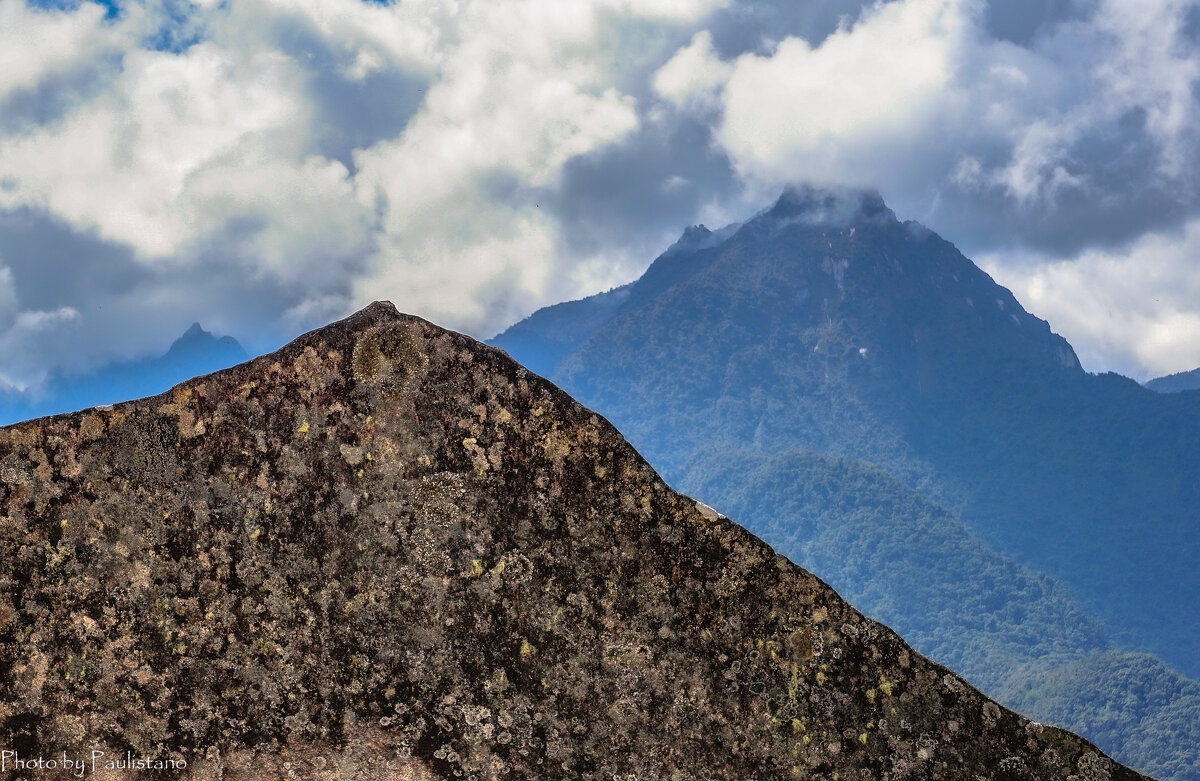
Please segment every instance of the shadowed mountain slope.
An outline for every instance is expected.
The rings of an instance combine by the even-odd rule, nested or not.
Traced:
[[[256,778],[279,771],[324,778],[889,778],[1133,779],[1084,740],[1006,711],[848,606],[831,589],[729,520],[670,490],[610,424],[495,350],[377,303],[349,319],[301,337],[278,352],[114,409],[37,420],[0,430],[0,680],[0,742],[30,757],[91,752],[185,761],[194,777]]]

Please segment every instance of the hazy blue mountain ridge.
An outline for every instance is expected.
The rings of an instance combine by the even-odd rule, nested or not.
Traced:
[[[1145,387],[1158,392],[1167,393],[1173,393],[1194,390],[1200,390],[1200,368],[1151,379],[1145,383]]]
[[[54,373],[38,387],[25,392],[12,389],[0,394],[0,426],[32,418],[68,412],[157,394],[182,381],[241,363],[250,357],[235,338],[228,336],[214,336],[195,322],[184,334],[174,341],[166,353],[157,357],[117,362],[85,374]]]

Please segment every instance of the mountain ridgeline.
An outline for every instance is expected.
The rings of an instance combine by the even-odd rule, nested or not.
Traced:
[[[195,323],[181,336],[175,340],[164,355],[113,363],[84,374],[54,373],[38,386],[23,392],[12,390],[0,393],[0,426],[36,417],[67,412],[134,399],[159,393],[186,379],[226,368],[246,360],[249,356],[237,340],[229,336],[216,336]]]
[[[1149,389],[1164,393],[1174,393],[1186,391],[1200,390],[1200,369],[1194,369],[1189,371],[1181,372],[1153,379],[1146,382],[1145,386]]]
[[[180,385],[161,396],[0,429],[0,742],[21,757],[130,756],[171,778],[631,779],[1134,779],[1140,776],[1110,760],[1081,738],[1008,712],[844,602],[827,586],[728,519],[671,490],[610,424],[496,350],[377,303],[347,320],[305,335],[274,354]]]
[[[1071,346],[947,242],[916,222],[900,222],[876,193],[796,188],[747,222],[714,232],[692,227],[635,282],[609,294],[553,307],[553,327],[543,309],[492,340],[610,418],[673,485],[739,517],[783,553],[819,572],[860,606],[887,620],[924,650],[983,684],[1006,688],[1009,672],[1032,664],[1061,665],[1115,648],[1153,653],[1186,675],[1200,675],[1200,570],[1192,565],[1200,550],[1195,508],[1200,506],[1200,408],[1188,394],[1156,394],[1123,377],[1083,372]],[[1128,707],[1175,737],[1165,777],[1200,779],[1194,712],[1132,703]],[[853,500],[829,475],[844,469],[880,503]],[[1164,757],[1136,745],[1122,757],[1148,767]],[[1095,693],[1079,691],[1075,708],[1047,708],[1043,713],[1078,714]],[[906,573],[919,574],[923,598],[907,592]],[[956,558],[920,556],[922,544]],[[978,579],[973,568],[982,562],[991,574]]]

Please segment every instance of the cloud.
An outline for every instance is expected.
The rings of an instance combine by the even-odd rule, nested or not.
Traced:
[[[633,18],[645,22],[695,20],[716,5],[710,2],[625,3],[607,0],[565,4],[540,1],[471,5],[458,21],[461,43],[445,51],[438,80],[431,85],[422,106],[399,137],[355,153],[356,180],[363,203],[374,204],[382,216],[385,237],[355,289],[360,302],[387,290],[397,304],[479,334],[490,334],[545,302],[586,292],[579,272],[587,258],[569,252],[570,242],[557,218],[567,164],[616,145],[644,127],[635,98],[613,87],[615,63],[637,53],[610,36]]]
[[[1200,51],[1187,30],[1195,2],[1100,0],[1085,17],[1077,9],[1048,11],[1031,27],[1015,30],[1010,14],[978,0],[899,0],[867,6],[817,43],[787,35],[765,53],[752,51],[722,60],[702,38],[677,53],[675,62],[691,61],[706,75],[705,93],[723,96],[713,125],[723,149],[747,181],[777,186],[797,179],[879,187],[899,211],[927,221],[978,251],[1005,241],[1077,251],[1091,243],[1127,241],[1146,230],[1161,227],[1163,192],[1185,212],[1200,209],[1194,189],[1183,173],[1195,167],[1199,138],[1196,120]],[[1061,208],[1053,231],[1042,230],[1041,213]],[[1022,43],[994,36],[997,24]],[[674,72],[664,67],[657,78],[668,84]],[[1072,208],[1082,198],[1093,202],[1091,209]],[[678,106],[683,99],[662,93]]]
[[[0,336],[0,351],[8,358],[0,379],[5,385],[21,389],[29,386],[31,380],[41,379],[45,370],[38,353],[28,349],[33,345],[57,345],[71,337],[73,326],[77,326],[80,316],[78,311],[70,307],[62,307],[54,311],[25,310],[17,312],[12,321]]]
[[[746,175],[759,178],[809,179],[866,183],[860,159],[876,157],[870,150],[903,142],[936,120],[933,114],[954,75],[954,67],[971,21],[971,5],[957,0],[906,0],[873,8],[854,27],[838,30],[814,50],[804,39],[792,37],[783,40],[769,57],[746,53],[736,61],[725,89],[725,112],[718,137]]]
[[[720,92],[728,81],[733,69],[731,65],[719,59],[714,51],[711,33],[705,29],[696,34],[689,45],[681,49],[655,73],[652,84],[656,93],[673,104],[693,110],[716,106]]]
[[[1051,311],[1068,313],[1066,268],[1079,269],[1077,282],[1117,288],[1085,259],[1124,253],[1144,236],[1173,236],[1200,216],[1200,199],[1188,175],[1199,162],[1197,8],[1183,0],[1063,2],[956,0],[651,0],[407,0],[393,4],[347,0],[125,0],[114,15],[92,2],[34,9],[26,0],[0,0],[0,268],[0,363],[26,378],[51,365],[82,368],[106,359],[162,350],[193,319],[264,349],[377,298],[483,337],[540,306],[628,281],[690,223],[740,220],[796,180],[876,187],[901,216],[919,219],[1020,282],[1046,271],[1040,301]],[[1114,337],[1096,341],[1096,365],[1163,361]],[[38,329],[20,314],[76,312]],[[1165,333],[1188,322],[1154,310]],[[1178,280],[1188,276],[1184,253],[1172,253]],[[1136,276],[1145,264],[1114,266]]]
[[[1090,250],[1070,258],[984,256],[979,263],[1002,283],[1011,288],[1021,302],[1044,318],[1071,342],[1085,367],[1093,371],[1117,371],[1141,380],[1200,366],[1200,314],[1195,305],[1200,299],[1200,275],[1196,269],[1196,259],[1200,257],[1200,219],[1191,220],[1181,231],[1158,232],[1145,235],[1127,247],[1113,250]]]
[[[25,349],[66,367],[83,368],[97,360],[153,350],[145,333],[124,325],[136,321],[173,322],[175,315],[259,331],[261,344],[340,315],[375,298],[391,298],[405,308],[482,336],[560,295],[578,294],[606,275],[595,251],[579,253],[562,219],[568,164],[629,138],[645,123],[636,96],[648,94],[645,77],[724,0],[595,0],[566,4],[544,0],[512,0],[502,3],[428,0],[382,5],[351,0],[260,0],[162,5],[156,0],[128,3],[111,19],[98,4],[34,10],[19,0],[0,0],[0,16],[17,32],[1,96],[34,93],[70,73],[88,72],[88,83],[14,123],[0,123],[0,226],[0,250],[21,242],[48,250],[72,244],[83,250],[64,263],[68,275],[93,284],[56,286],[25,251],[17,251],[12,270],[13,312],[73,311],[86,326],[48,352],[49,329],[0,330],[0,353]],[[261,311],[251,316],[233,309],[239,302]],[[173,324],[156,341],[169,343]],[[221,284],[238,292],[222,298]]]
[[[540,209],[537,192],[556,187],[565,162],[623,137],[637,128],[638,120],[632,99],[605,85],[604,63],[579,54],[579,45],[593,36],[597,9],[580,2],[567,8],[530,2],[511,6],[473,5],[460,23],[464,43],[446,53],[439,80],[431,85],[422,106],[399,137],[355,153],[356,181],[361,202],[381,213],[384,237],[367,273],[355,285],[359,301],[378,297],[377,290],[388,290],[396,304],[468,330],[487,330],[521,313],[521,305],[505,303],[523,296],[537,298],[547,283],[557,238],[555,224]]]
[[[117,27],[105,23],[105,9],[98,4],[84,3],[74,10],[60,11],[32,8],[21,0],[0,0],[0,106],[16,93],[34,89],[48,80],[93,65],[105,56],[119,51],[129,43],[128,25]]]

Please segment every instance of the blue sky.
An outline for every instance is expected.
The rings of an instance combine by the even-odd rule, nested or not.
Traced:
[[[162,350],[194,320],[262,350],[377,299],[484,338],[540,306],[602,290],[633,278],[689,224],[733,222],[766,205],[785,183],[804,181],[877,187],[901,218],[917,219],[956,243],[1075,345],[1086,367],[1146,377],[1200,366],[1200,197],[1194,183],[1200,149],[1200,7],[1176,0],[928,0],[784,2],[761,0],[421,0],[381,3],[346,0],[158,0],[94,4],[0,0],[0,380],[27,387],[52,368],[78,369]]]

